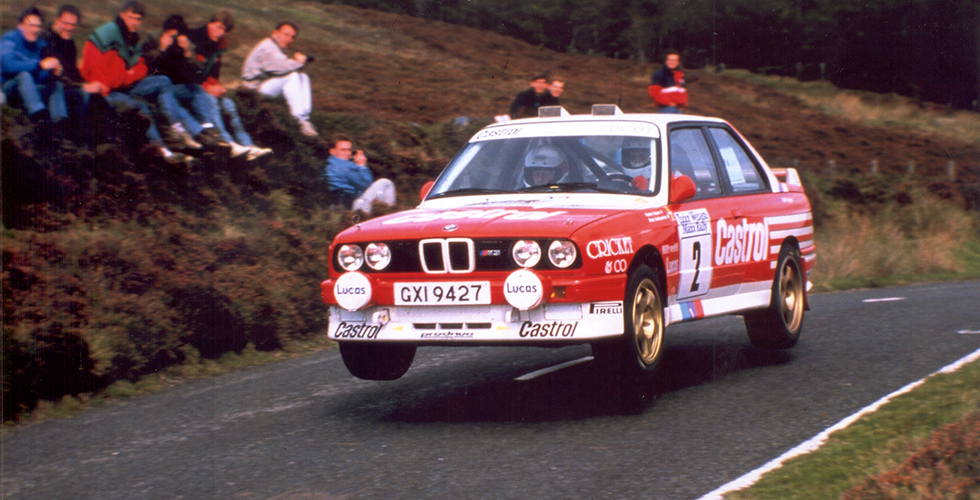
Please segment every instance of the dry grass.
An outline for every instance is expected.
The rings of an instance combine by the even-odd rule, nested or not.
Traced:
[[[968,111],[953,111],[936,104],[922,103],[910,98],[892,94],[878,94],[862,91],[842,90],[825,81],[802,82],[790,77],[760,75],[743,70],[727,70],[725,75],[744,79],[758,85],[767,86],[797,98],[805,105],[818,109],[827,115],[844,118],[866,126],[892,128],[906,128],[980,145],[980,114]]]
[[[891,207],[870,215],[848,207],[833,215],[817,230],[816,240],[820,261],[811,278],[819,290],[838,289],[860,286],[875,286],[919,276],[950,275],[965,272],[961,255],[975,231],[973,219],[965,212],[949,203],[924,197],[911,205]]]

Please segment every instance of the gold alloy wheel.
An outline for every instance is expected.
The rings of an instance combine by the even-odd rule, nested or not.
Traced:
[[[645,279],[640,283],[634,296],[633,311],[633,319],[634,339],[640,359],[644,365],[649,366],[656,362],[662,348],[664,327],[663,322],[663,308],[659,294],[651,280]]]
[[[791,332],[795,332],[799,330],[801,326],[803,315],[803,284],[801,275],[797,266],[792,264],[790,259],[786,259],[780,271],[780,303],[782,318],[786,328]]]

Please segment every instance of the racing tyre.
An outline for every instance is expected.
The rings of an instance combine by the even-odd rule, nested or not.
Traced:
[[[593,344],[593,355],[599,367],[621,391],[622,402],[625,409],[632,411],[642,410],[643,405],[648,398],[646,391],[646,382],[655,371],[663,354],[664,342],[664,302],[658,278],[648,266],[639,266],[630,276],[627,282],[624,306],[624,321],[625,333],[620,339]]]
[[[343,361],[350,373],[355,377],[368,380],[394,380],[403,376],[412,364],[416,351],[417,346],[385,343],[341,342],[339,346]]]
[[[802,331],[805,296],[804,288],[805,278],[801,270],[799,250],[785,245],[781,250],[773,282],[770,305],[765,310],[745,314],[744,321],[751,342],[757,347],[765,349],[786,349],[792,347],[797,343]]]

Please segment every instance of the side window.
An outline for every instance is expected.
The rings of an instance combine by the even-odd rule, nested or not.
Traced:
[[[670,175],[681,174],[691,177],[697,188],[696,198],[702,198],[720,195],[722,191],[718,181],[718,176],[708,144],[700,128],[686,128],[672,130],[669,135],[670,159]]]
[[[765,178],[759,171],[756,165],[752,160],[750,155],[736,139],[729,130],[723,128],[711,127],[709,131],[718,149],[719,155],[731,186],[731,190],[734,194],[765,190],[766,186]]]

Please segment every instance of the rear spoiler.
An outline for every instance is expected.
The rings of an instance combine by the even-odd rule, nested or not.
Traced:
[[[780,192],[804,192],[804,190],[798,173],[795,168],[780,168],[771,170],[774,175],[779,182]]]

